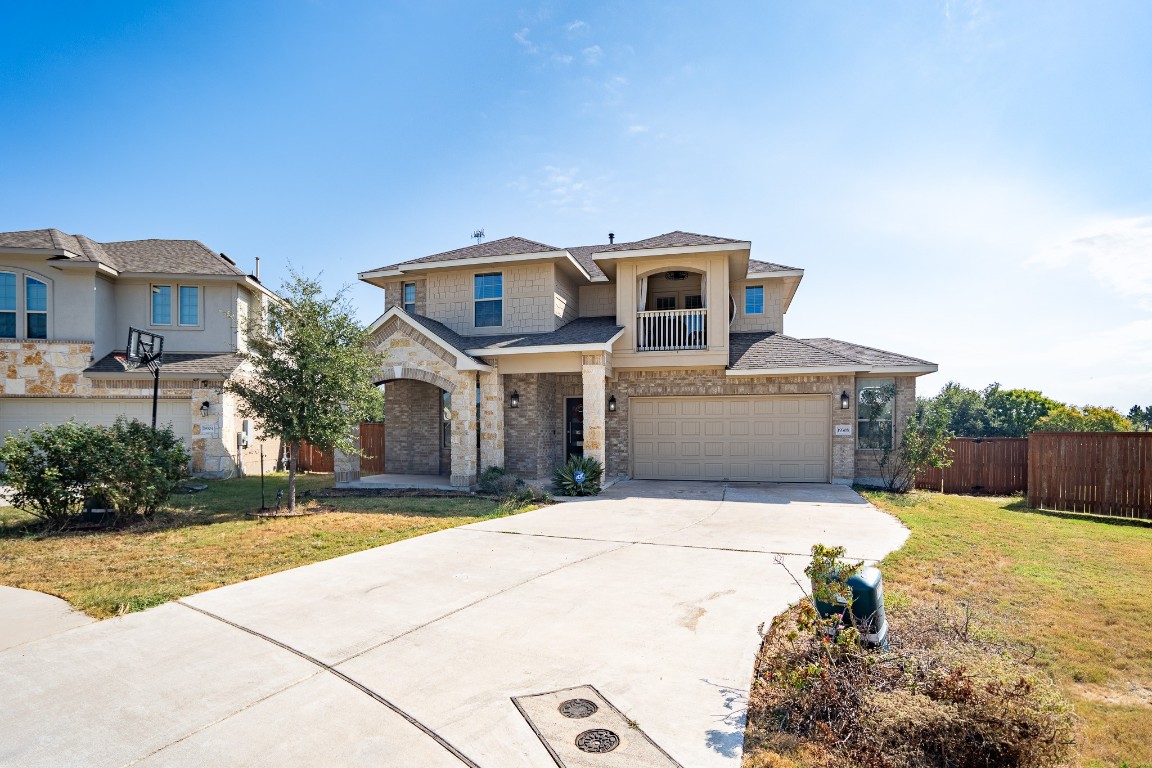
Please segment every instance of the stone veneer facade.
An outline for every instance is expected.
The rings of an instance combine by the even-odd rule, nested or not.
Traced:
[[[92,364],[93,342],[81,340],[0,340],[0,365],[6,373],[0,381],[0,398],[7,400],[30,398],[70,398],[151,401],[153,385],[151,377],[88,377],[83,372]],[[239,449],[235,435],[241,428],[243,420],[238,411],[235,398],[222,392],[223,379],[167,378],[161,377],[159,399],[168,402],[184,402],[188,404],[191,428],[187,447],[192,458],[191,471],[198,475],[220,477],[238,472],[249,475],[260,471],[260,441],[253,440],[247,449]],[[270,470],[277,460],[279,447],[275,441],[263,441],[266,469]],[[203,401],[210,402],[209,416],[199,415]]]

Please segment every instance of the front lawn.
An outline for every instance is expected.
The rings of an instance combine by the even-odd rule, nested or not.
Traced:
[[[1152,571],[1152,528],[1056,516],[1028,509],[1020,499],[959,496],[920,492],[904,496],[868,492],[864,494],[874,505],[897,516],[912,532],[907,544],[882,562],[887,602],[969,603],[978,621],[1000,636],[1037,647],[1036,662],[1058,682],[1082,720],[1081,764],[1095,768],[1152,766],[1152,631],[1149,624],[1147,577]],[[747,764],[778,765],[796,764],[755,753],[753,743]]]
[[[492,499],[465,496],[442,498],[400,497],[351,497],[319,499],[324,513],[290,518],[253,518],[244,514],[260,507],[260,478],[208,482],[208,489],[198,494],[172,496],[169,509],[147,523],[119,531],[80,532],[40,535],[26,532],[35,519],[15,508],[0,508],[0,584],[36,590],[59,596],[95,618],[143,609],[198,592],[392,542],[505,514]],[[303,475],[298,482],[299,492],[332,486],[332,475]],[[273,506],[277,489],[286,486],[286,475],[272,475],[266,480],[267,498]]]

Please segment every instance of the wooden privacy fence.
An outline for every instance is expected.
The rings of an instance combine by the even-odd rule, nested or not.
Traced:
[[[951,442],[953,461],[950,466],[942,469],[929,469],[917,478],[916,487],[948,493],[979,493],[1005,495],[1025,492],[1028,486],[1028,438],[954,438]]]
[[[1133,518],[1152,519],[1152,433],[1033,433],[1030,437],[1028,456],[1028,505],[1034,507]]]
[[[362,475],[381,474],[385,472],[384,464],[385,446],[385,423],[365,423],[360,424],[361,449],[366,455],[360,459]],[[306,471],[319,472],[334,472],[334,457],[332,453],[323,451],[307,443],[302,443],[298,459],[298,468]]]

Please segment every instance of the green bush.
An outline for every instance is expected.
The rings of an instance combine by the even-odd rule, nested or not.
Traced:
[[[9,502],[39,518],[49,527],[64,528],[81,514],[87,499],[98,498],[118,511],[118,515],[149,515],[155,512],[187,474],[189,458],[180,439],[168,427],[155,431],[141,422],[120,417],[111,428],[70,422],[34,430],[26,429],[9,436],[0,450],[0,462],[5,465],[0,481],[9,485]]]
[[[553,477],[554,488],[557,494],[569,496],[579,496],[596,495],[600,493],[603,474],[603,465],[593,458],[571,455],[565,465],[556,470]],[[578,482],[577,478],[582,475],[582,482]]]
[[[490,466],[482,472],[477,481],[477,488],[482,493],[505,495],[517,490],[524,485],[523,481],[508,472],[505,468],[497,466]]]

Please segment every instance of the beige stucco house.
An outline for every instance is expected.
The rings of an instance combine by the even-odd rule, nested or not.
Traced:
[[[470,486],[481,469],[499,465],[529,480],[547,477],[570,454],[582,454],[603,461],[607,476],[652,479],[853,483],[875,477],[876,446],[890,442],[915,405],[915,377],[936,371],[936,365],[920,359],[833,339],[799,339],[785,334],[784,319],[804,274],[801,269],[752,259],[750,242],[676,231],[641,241],[563,248],[511,236],[360,273],[360,279],[383,289],[385,311],[370,328],[385,362],[378,381],[386,388],[386,470],[391,473],[445,474],[455,486]],[[886,384],[897,387],[891,414],[878,421],[856,420],[861,391]],[[337,457],[338,482],[360,478],[356,457]]]
[[[228,258],[193,240],[151,240],[99,243],[87,237],[48,229],[0,233],[0,390],[0,438],[19,428],[74,420],[106,424],[123,414],[150,423],[153,380],[148,370],[127,371],[112,355],[124,352],[130,326],[164,336],[164,362],[160,376],[158,422],[171,425],[189,446],[194,473],[217,476],[259,469],[252,425],[240,417],[233,396],[222,394],[222,383],[242,365],[236,353],[244,348],[243,321],[253,306],[273,296],[255,277],[244,273]],[[274,462],[276,449],[266,445],[266,452]]]

